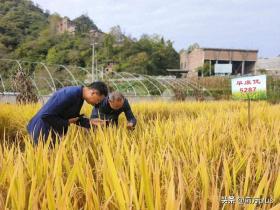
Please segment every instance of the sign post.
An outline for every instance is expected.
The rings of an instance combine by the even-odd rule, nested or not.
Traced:
[[[233,99],[242,100],[247,100],[248,102],[248,127],[250,131],[251,129],[251,100],[262,100],[267,98],[266,89],[266,75],[260,75],[258,76],[244,77],[236,78],[231,80],[232,92]]]

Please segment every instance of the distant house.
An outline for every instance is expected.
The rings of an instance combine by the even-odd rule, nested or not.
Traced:
[[[75,24],[70,21],[69,18],[65,17],[58,23],[57,27],[57,31],[59,34],[68,33],[74,35],[76,30],[76,28]]]
[[[211,67],[211,72],[215,72],[214,69],[216,64],[222,65],[230,67],[230,71],[229,74],[237,75],[252,74],[256,73],[256,63],[258,55],[258,50],[242,49],[236,49],[214,48],[199,48],[201,47],[190,50],[192,51],[181,50],[180,55],[180,69],[188,71],[188,76],[197,76],[198,74],[197,69],[205,64],[209,64]]]

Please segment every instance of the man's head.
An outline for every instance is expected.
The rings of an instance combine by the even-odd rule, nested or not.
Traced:
[[[101,100],[108,95],[108,89],[105,83],[101,81],[96,81],[87,86],[83,88],[83,97],[86,102],[92,105],[94,105],[100,103]]]
[[[125,98],[122,93],[118,92],[113,92],[109,94],[109,102],[110,106],[113,110],[117,110],[122,108],[125,100]]]

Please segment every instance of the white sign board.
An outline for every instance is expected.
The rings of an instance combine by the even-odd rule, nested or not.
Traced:
[[[247,98],[254,99],[266,99],[266,75],[259,75],[261,76],[256,76],[246,77],[236,78],[231,80],[232,92],[233,98],[238,99],[249,99]]]
[[[232,72],[232,64],[215,64],[214,66],[214,70],[215,74],[231,74]]]

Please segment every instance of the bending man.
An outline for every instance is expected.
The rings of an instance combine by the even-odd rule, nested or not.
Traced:
[[[137,121],[132,111],[128,101],[120,92],[111,92],[108,97],[106,97],[102,100],[100,104],[96,105],[95,106],[94,110],[92,111],[91,120],[91,124],[96,125],[108,125],[113,124],[117,126],[118,125],[118,121],[119,115],[123,112],[124,112],[127,120],[127,128],[132,130],[135,126]]]
[[[68,127],[71,123],[73,123],[83,127],[89,127],[89,119],[80,117],[80,111],[83,105],[84,101],[92,105],[98,104],[104,97],[108,95],[108,90],[106,84],[100,81],[97,81],[85,87],[83,86],[72,86],[63,88],[54,93],[50,99],[47,102],[31,120],[28,124],[27,129],[29,133],[32,137],[35,144],[38,144],[40,134],[45,142],[50,134],[51,135],[53,142],[56,138],[56,136],[61,137],[67,133]]]

